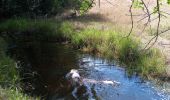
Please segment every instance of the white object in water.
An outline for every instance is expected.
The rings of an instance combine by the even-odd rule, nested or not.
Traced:
[[[105,80],[103,81],[99,81],[92,79],[83,79],[84,82],[95,83],[95,84],[98,83],[106,84],[111,85],[116,85],[120,84],[120,82],[114,81]]]
[[[78,72],[78,70],[73,69],[69,72],[73,75],[71,75],[72,79],[76,78],[80,78],[80,76]]]
[[[116,81],[112,81],[104,80],[106,81],[102,81],[102,83],[110,85],[115,85],[116,84],[117,85],[121,83]]]
[[[72,70],[66,75],[66,78],[70,83],[73,87],[81,86],[82,84],[81,76],[79,74],[78,70],[74,69],[70,69]]]
[[[105,84],[115,85],[114,84],[114,82],[113,81],[109,81],[105,80],[107,81],[101,81]]]
[[[67,80],[68,79],[80,78],[80,76],[78,72],[79,71],[75,69],[71,69],[71,70],[66,76]]]

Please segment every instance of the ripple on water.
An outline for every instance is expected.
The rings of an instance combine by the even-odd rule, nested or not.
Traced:
[[[95,84],[94,88],[93,88],[96,93],[97,96],[103,100],[145,100],[170,100],[170,94],[168,93],[166,93],[168,89],[160,89],[159,86],[157,86],[148,81],[142,82],[144,81],[140,79],[140,77],[135,76],[130,78],[126,76],[125,70],[122,68],[115,66],[112,64],[108,64],[107,61],[99,58],[97,58],[90,56],[85,55],[82,60],[88,62],[85,66],[80,66],[80,68],[84,68],[86,69],[84,73],[89,73],[85,75],[82,75],[83,77],[99,81],[103,81],[103,79],[106,83],[108,82],[112,82],[117,81],[115,82],[120,82],[120,85],[116,86],[112,86],[104,84],[100,84],[94,83]],[[86,83],[88,87],[92,87],[94,85]],[[89,69],[90,71],[87,70]]]

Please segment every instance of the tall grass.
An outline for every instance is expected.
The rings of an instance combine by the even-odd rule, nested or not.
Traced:
[[[20,78],[19,75],[19,71],[17,69],[17,65],[15,61],[6,55],[7,50],[7,46],[8,44],[3,40],[4,39],[0,37],[0,99],[3,100],[30,100],[30,97],[27,96],[21,93],[21,89],[19,87],[19,82]]]
[[[17,89],[13,89],[5,88],[6,89],[0,88],[0,99],[3,100],[39,100],[39,98],[36,98],[30,97],[22,93],[21,92],[21,91]]]
[[[96,54],[100,54],[102,56],[106,57],[110,59],[114,59],[120,62],[118,63],[127,67],[127,71],[130,75],[136,73],[137,73],[142,76],[146,77],[150,76],[161,75],[165,70],[165,60],[162,54],[156,49],[151,49],[148,51],[142,51],[142,45],[139,39],[133,38],[134,37],[123,38],[124,33],[118,32],[120,31],[110,30],[102,30],[92,28],[88,29],[84,29],[84,30],[73,35],[72,34],[71,40],[72,44],[77,47],[85,51],[92,52]]]
[[[6,86],[11,85],[9,84],[15,85],[18,80],[19,76],[18,72],[16,70],[16,66],[17,68],[15,61],[11,59],[11,58],[6,55],[6,51],[7,45],[3,39],[1,37],[0,39],[0,70],[1,68],[0,73],[0,84],[4,86]]]
[[[0,24],[0,31],[1,35],[7,36],[8,39],[9,37],[16,41],[22,40],[20,41],[26,40],[30,41],[28,40],[35,41],[33,40],[44,41],[59,41],[66,40],[68,36],[68,35],[72,33],[72,28],[70,24],[69,26],[67,22],[64,23],[60,21],[55,21],[50,19],[42,20],[37,20],[25,19],[19,18],[21,19],[10,19],[5,21],[1,23]]]
[[[158,50],[154,49],[152,49],[148,51],[141,51],[142,47],[142,45],[139,39],[133,37],[123,38],[125,35],[122,30],[119,31],[118,29],[114,30],[103,30],[95,28],[88,28],[81,30],[76,30],[73,25],[69,22],[65,22],[50,20],[51,19],[45,20],[40,20],[18,19],[11,19],[0,24],[0,32],[3,33],[10,33],[15,39],[16,37],[15,41],[21,40],[25,40],[32,41],[36,40],[57,41],[55,42],[62,41],[67,41],[71,42],[72,45],[77,48],[87,52],[91,52],[108,58],[117,60],[120,64],[127,67],[127,71],[130,75],[131,74],[137,73],[143,76],[155,76],[164,73],[165,60],[164,59],[162,55]]]

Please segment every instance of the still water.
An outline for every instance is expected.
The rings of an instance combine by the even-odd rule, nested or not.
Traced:
[[[63,45],[54,43],[32,42],[27,42],[29,43],[20,44],[11,50],[11,54],[16,54],[12,56],[18,60],[19,65],[21,66],[20,70],[20,74],[23,79],[22,82],[22,86],[25,92],[30,95],[35,96],[41,97],[42,99],[49,100],[170,100],[170,84],[167,82],[159,82],[159,83],[152,81],[143,80],[137,76],[133,76],[129,77],[126,73],[125,69],[118,66],[113,63],[108,61],[105,59],[93,56],[88,54],[84,54],[72,49],[66,45]],[[75,87],[71,87],[65,78],[66,74],[72,69],[77,69],[83,81],[83,87],[79,89],[79,93],[74,93]]]

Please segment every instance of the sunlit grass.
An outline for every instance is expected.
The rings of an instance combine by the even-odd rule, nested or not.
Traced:
[[[40,20],[18,19],[9,20],[4,22],[0,24],[0,32],[7,32],[12,34],[16,34],[16,35],[20,33],[16,38],[17,41],[21,39],[22,40],[27,40],[31,41],[35,40],[56,41],[68,41],[75,47],[84,51],[97,54],[101,56],[103,56],[107,58],[116,60],[120,64],[127,67],[127,71],[130,75],[131,74],[137,73],[143,76],[155,75],[159,75],[164,72],[165,63],[165,59],[159,51],[154,49],[150,49],[149,51],[142,51],[142,45],[139,39],[133,36],[126,38],[122,36],[126,36],[125,31],[122,30],[117,28],[115,29],[113,28],[105,30],[101,28],[93,27],[85,27],[82,29],[76,30],[76,28],[71,22],[67,21],[55,21],[50,19],[46,20]]]
[[[22,93],[21,92],[21,91],[17,89],[13,89],[5,88],[6,89],[0,88],[0,99],[3,100],[40,100],[37,98],[30,97]]]
[[[60,41],[67,40],[67,36],[68,37],[73,33],[73,29],[72,25],[71,25],[67,22],[56,21],[51,19],[41,20],[37,20],[25,19],[19,18],[21,19],[10,19],[0,23],[0,32],[4,34],[5,35],[9,35],[5,38],[8,38],[9,40],[9,36],[12,37],[14,41],[14,39],[18,41],[21,40],[21,41],[25,40],[29,40],[48,41]]]
[[[82,50],[95,53],[95,54],[99,54],[110,59],[114,59],[118,61],[119,63],[120,64],[127,67],[127,72],[131,75],[135,73],[137,73],[140,75],[145,77],[159,75],[165,71],[165,60],[162,54],[156,49],[151,49],[148,51],[142,51],[142,45],[139,39],[131,37],[126,38],[122,37],[125,34],[118,31],[110,30],[100,30],[92,28],[88,28],[74,34],[71,38],[71,40],[72,44]]]

